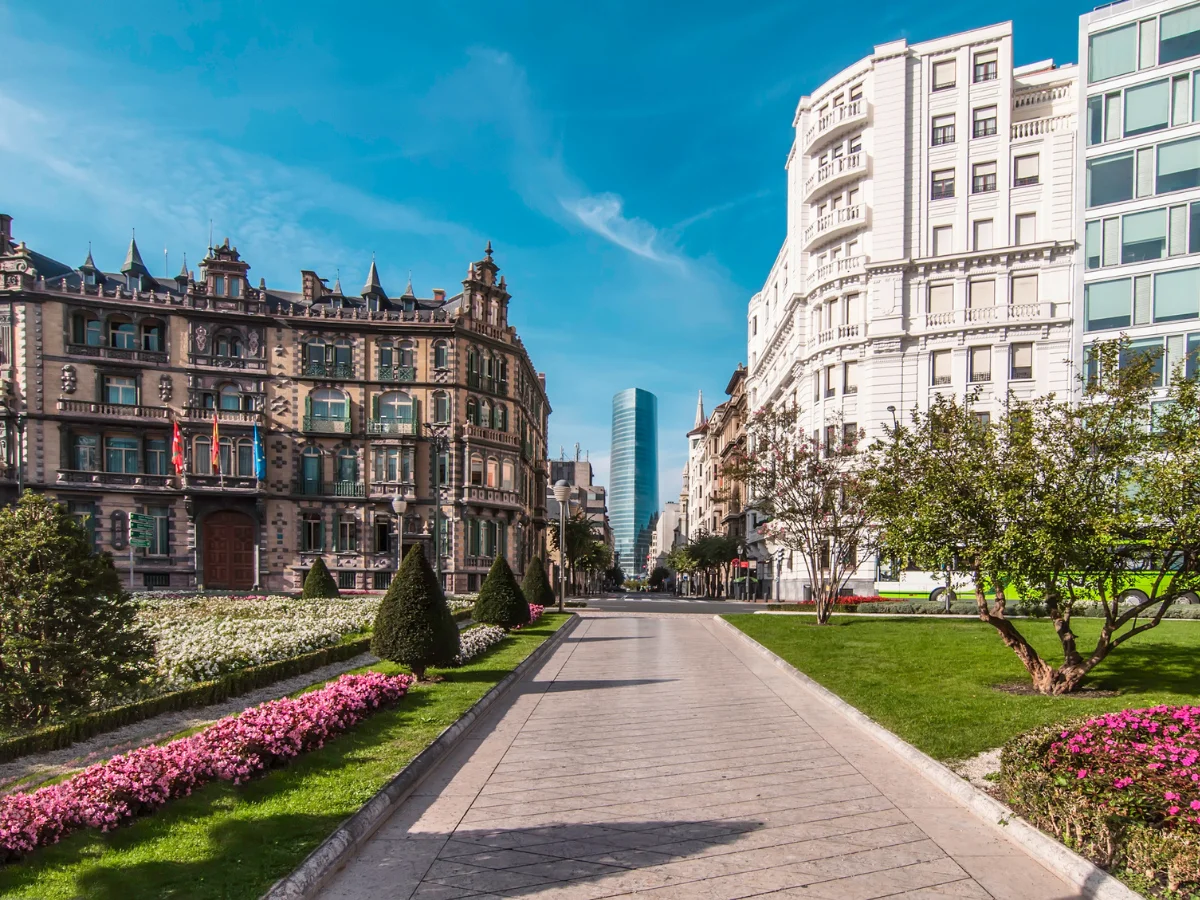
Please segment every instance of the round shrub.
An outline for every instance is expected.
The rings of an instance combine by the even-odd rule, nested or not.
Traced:
[[[322,558],[318,557],[309,571],[304,582],[301,595],[302,599],[335,598],[340,596],[338,587]]]
[[[493,624],[509,629],[530,623],[529,606],[506,560],[501,556],[496,556],[478,595],[473,614],[474,621],[484,624]]]
[[[459,632],[442,590],[420,544],[414,544],[405,557],[399,570],[381,604],[376,619],[370,648],[375,655],[410,667],[417,678],[423,681],[427,666],[451,666],[460,652]]]
[[[540,556],[535,556],[527,568],[521,587],[522,593],[529,604],[538,605],[545,607],[552,605],[556,602],[554,593],[547,578],[543,561]]]

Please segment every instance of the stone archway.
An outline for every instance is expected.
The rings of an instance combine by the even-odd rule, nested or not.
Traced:
[[[204,519],[202,536],[203,556],[203,581],[206,588],[232,590],[245,590],[253,588],[255,583],[254,561],[255,523],[251,517],[243,513],[232,511],[222,511],[211,514]]]

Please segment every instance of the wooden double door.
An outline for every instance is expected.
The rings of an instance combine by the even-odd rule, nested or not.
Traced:
[[[244,590],[253,588],[255,584],[254,559],[255,523],[247,514],[231,511],[211,513],[204,521],[202,537],[203,555],[203,583],[207,589]]]

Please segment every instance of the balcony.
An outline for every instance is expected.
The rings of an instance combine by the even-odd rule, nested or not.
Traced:
[[[379,419],[367,421],[367,434],[375,435],[416,436],[419,432],[419,423],[412,420],[386,420]]]
[[[360,481],[336,481],[328,482],[303,479],[293,483],[293,493],[305,496],[316,496],[362,498],[366,496],[366,485]]]
[[[519,448],[521,442],[518,435],[494,429],[467,423],[464,427],[464,438],[486,441],[515,449]]]
[[[808,281],[808,292],[812,293],[841,278],[860,275],[865,272],[866,255],[857,255],[831,261],[819,267],[810,274]]]
[[[924,330],[943,330],[966,326],[988,326],[1008,323],[1050,320],[1066,320],[1069,306],[1065,303],[1045,302],[1011,305],[985,306],[973,308],[949,310],[929,313],[924,316]]]
[[[243,493],[250,492],[255,492],[259,490],[259,482],[257,478],[252,476],[238,476],[214,474],[185,474],[184,479],[184,487],[188,490]]]
[[[817,169],[806,181],[804,194],[807,199],[818,191],[832,188],[854,178],[866,175],[868,158],[865,152],[859,151],[848,155],[834,158]]]
[[[236,410],[216,408],[203,408],[189,407],[182,410],[180,417],[185,420],[211,422],[215,413],[215,415],[219,424],[242,424],[246,425],[261,424],[262,420],[262,412],[254,410]]]
[[[804,230],[803,246],[808,249],[817,242],[830,239],[838,235],[861,227],[866,224],[866,206],[862,203],[831,211],[821,216]]]
[[[868,106],[864,97],[836,107],[821,117],[805,132],[805,147],[807,152],[818,141],[832,138],[852,128],[866,123],[868,115]]]
[[[75,486],[92,485],[103,487],[129,487],[143,489],[164,489],[172,487],[170,475],[72,470],[58,470],[57,483]]]
[[[303,431],[308,433],[345,434],[353,433],[350,418],[340,419],[331,419],[321,418],[310,415],[305,415],[303,421]]]
[[[405,498],[411,503],[415,499],[416,491],[416,484],[412,481],[372,481],[368,487],[369,497],[377,499],[390,499],[398,495]]]
[[[519,509],[521,505],[519,495],[514,491],[475,485],[466,485],[463,489],[463,502],[470,504]]]
[[[223,369],[259,371],[266,371],[266,360],[262,358],[251,358],[193,354],[189,354],[189,365]]]
[[[57,408],[60,413],[108,418],[170,420],[172,412],[169,407],[129,405],[65,399],[59,398],[57,402]]]
[[[103,358],[108,360],[137,362],[155,364],[164,364],[168,362],[168,356],[167,352],[135,349],[124,349],[106,346],[95,346],[71,343],[66,345],[65,351],[68,356]]]
[[[354,378],[354,368],[352,363],[344,363],[313,361],[309,361],[304,364],[302,375],[308,377],[338,379]]]
[[[483,569],[490,569],[493,562],[493,557],[477,556],[468,556],[464,557],[464,568]]]
[[[416,369],[412,366],[400,366],[386,365],[380,364],[377,370],[377,379],[382,382],[395,382],[410,383],[416,381]]]

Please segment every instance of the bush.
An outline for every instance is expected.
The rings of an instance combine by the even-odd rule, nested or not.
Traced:
[[[305,579],[301,595],[301,599],[335,598],[339,596],[339,590],[335,581],[322,559],[318,557],[309,571]]]
[[[424,554],[419,542],[410,549],[380,606],[371,641],[371,650],[375,655],[410,667],[417,678],[423,681],[427,666],[451,666],[460,651],[459,632],[437,579]]]
[[[0,510],[0,721],[27,726],[82,709],[137,684],[147,671],[152,645],[136,623],[137,605],[123,588],[110,556],[96,553],[87,532],[56,501],[27,491],[14,506]]]
[[[530,563],[526,571],[521,587],[524,596],[528,603],[547,607],[556,602],[554,593],[547,578],[543,561],[540,556],[535,556]]]
[[[664,584],[671,574],[669,570],[662,566],[657,566],[650,574],[648,581],[648,585],[651,590],[658,591],[662,589]]]
[[[482,586],[474,610],[473,617],[476,622],[497,625],[509,629],[530,623],[529,606],[506,560],[497,555]]]
[[[1011,741],[1002,752],[999,784],[1011,806],[1031,822],[1104,867],[1145,879],[1185,896],[1200,889],[1200,782],[1195,780],[1200,773],[1200,706],[1162,707],[1126,710],[1033,730]]]

